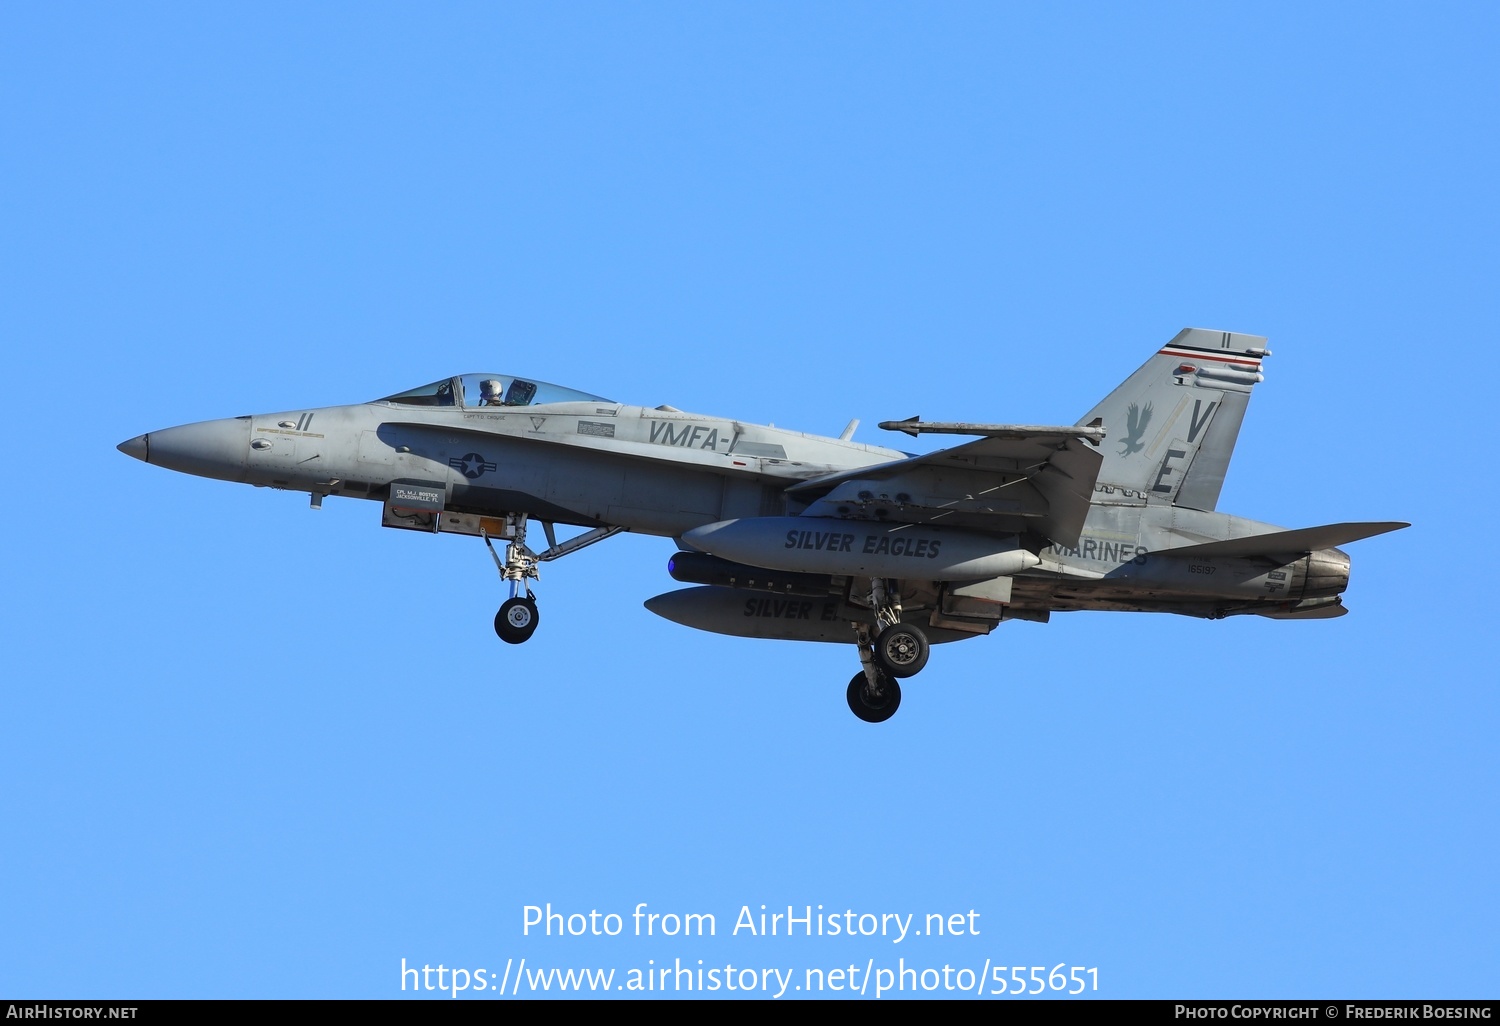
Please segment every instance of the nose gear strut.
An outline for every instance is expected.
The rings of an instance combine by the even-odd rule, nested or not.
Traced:
[[[509,584],[510,596],[501,606],[494,619],[494,630],[501,640],[511,644],[519,644],[529,639],[535,631],[539,621],[537,606],[529,584],[529,580],[539,580],[538,557],[525,544],[527,518],[520,514],[507,514],[505,518],[505,534],[511,539],[506,547],[504,560],[497,553],[488,533],[481,529],[480,534],[490,552],[502,579]]]

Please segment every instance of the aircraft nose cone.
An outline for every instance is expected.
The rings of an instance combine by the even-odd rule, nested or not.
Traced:
[[[145,462],[149,462],[149,434],[141,434],[117,445],[117,449],[123,453]]]
[[[122,451],[140,441],[146,450],[144,458],[153,465],[199,476],[229,480],[242,480],[246,467],[246,459],[249,448],[250,423],[248,419],[228,419],[191,424],[163,429],[123,444]]]

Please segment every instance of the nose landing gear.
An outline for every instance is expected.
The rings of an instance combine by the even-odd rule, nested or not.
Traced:
[[[541,555],[534,552],[526,546],[527,517],[523,514],[506,514],[503,538],[509,539],[503,560],[497,552],[488,534],[481,528],[479,533],[488,548],[502,579],[509,585],[510,597],[501,606],[494,619],[494,629],[499,639],[510,644],[521,644],[530,638],[538,626],[539,616],[536,600],[531,591],[528,581],[539,580],[539,564],[570,554],[620,533],[624,527],[606,525],[557,543],[552,522],[541,521],[549,546]]]
[[[539,621],[537,605],[529,586],[529,580],[539,580],[538,557],[525,545],[526,517],[512,514],[506,518],[506,532],[511,539],[506,547],[504,559],[497,553],[487,533],[481,530],[481,535],[492,556],[503,580],[508,583],[511,595],[501,606],[495,617],[494,628],[498,637],[508,644],[520,644],[529,639],[535,631]]]

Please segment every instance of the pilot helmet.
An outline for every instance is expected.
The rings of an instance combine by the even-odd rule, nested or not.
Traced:
[[[497,400],[501,397],[503,390],[503,383],[497,379],[487,379],[480,382],[480,395],[482,400],[487,401],[492,399]]]

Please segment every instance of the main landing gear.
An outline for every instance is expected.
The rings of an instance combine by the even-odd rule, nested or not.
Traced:
[[[872,723],[882,722],[892,716],[900,705],[901,691],[895,680],[883,674],[878,674],[878,688],[871,689],[865,671],[855,674],[848,687],[846,697],[850,708],[859,719]]]
[[[550,546],[539,555],[526,546],[527,517],[522,514],[507,514],[505,518],[505,537],[509,538],[503,559],[497,552],[488,534],[481,530],[480,534],[489,550],[501,577],[509,585],[510,597],[500,607],[494,619],[494,631],[501,640],[510,644],[521,644],[532,636],[539,624],[539,612],[529,582],[539,579],[538,564],[564,556],[621,532],[622,527],[600,527],[557,544],[551,522],[541,523]]]
[[[889,588],[885,579],[872,579],[871,605],[875,615],[875,625],[853,623],[863,670],[851,680],[847,692],[847,702],[856,716],[866,722],[881,722],[893,716],[900,704],[901,692],[898,680],[914,676],[926,665],[929,653],[929,641],[919,627],[901,622],[900,596]]]

